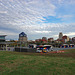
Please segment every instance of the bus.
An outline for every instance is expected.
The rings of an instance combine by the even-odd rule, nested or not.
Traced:
[[[74,44],[69,44],[69,47],[74,47]]]
[[[52,51],[53,51],[53,49],[52,45],[41,45],[43,46],[38,46],[36,52],[41,53],[46,53]]]
[[[68,44],[64,44],[60,47],[63,48],[68,48],[70,46]]]

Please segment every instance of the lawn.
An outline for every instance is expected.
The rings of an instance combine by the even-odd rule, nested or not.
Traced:
[[[0,75],[75,75],[75,49],[71,50],[65,50],[65,52],[63,53],[33,53],[17,52],[12,52],[4,51],[0,51]]]

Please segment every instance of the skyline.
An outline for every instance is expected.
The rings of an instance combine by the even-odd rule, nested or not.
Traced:
[[[65,0],[67,1],[63,0],[0,0],[0,35],[7,35],[6,39],[15,39],[15,40],[19,38],[19,34],[22,32],[25,32],[27,34],[28,40],[33,40],[38,39],[44,37],[48,37],[46,38],[54,37],[52,38],[57,39],[59,34],[59,32],[61,32],[65,35],[69,36],[70,37],[75,37],[75,9],[74,10],[75,5],[75,1],[73,0]]]

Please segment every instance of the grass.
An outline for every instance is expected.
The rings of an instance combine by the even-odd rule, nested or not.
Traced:
[[[71,49],[73,50],[65,50],[65,53],[41,53],[43,54],[39,53],[32,53],[18,52],[14,52],[0,51],[0,75],[74,75],[75,73],[75,49]]]

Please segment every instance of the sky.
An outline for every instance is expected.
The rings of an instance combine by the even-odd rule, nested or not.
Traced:
[[[75,0],[0,0],[0,35],[7,35],[6,38],[8,40],[12,39],[14,40],[18,40],[19,36],[19,35],[21,32],[25,32],[27,34],[28,40],[32,40],[39,39],[43,37],[52,38],[57,39],[59,34],[59,32],[61,32],[65,35],[69,36],[70,38],[75,37]]]

